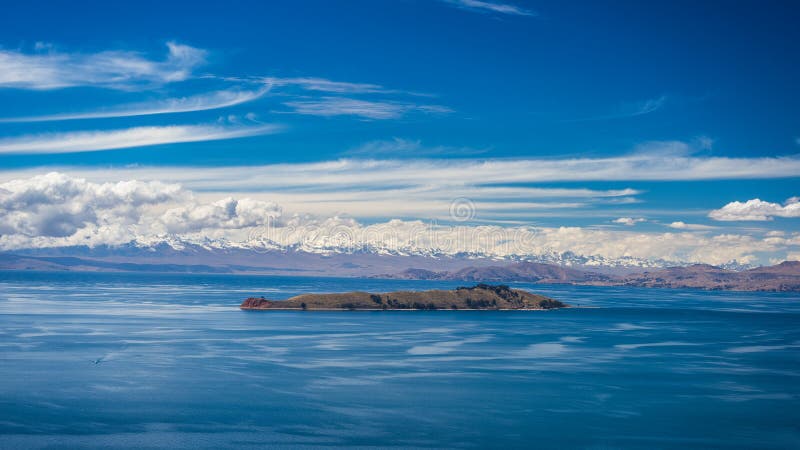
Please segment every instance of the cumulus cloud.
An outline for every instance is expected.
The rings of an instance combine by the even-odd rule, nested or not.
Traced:
[[[685,230],[709,230],[717,228],[715,227],[706,225],[686,223],[682,221],[676,221],[667,225],[668,227],[676,229]]]
[[[624,225],[629,226],[633,226],[638,223],[645,222],[646,222],[646,219],[642,218],[621,217],[612,221],[615,223]]]
[[[142,102],[116,106],[97,111],[81,113],[35,116],[0,119],[0,122],[36,122],[125,117],[177,113],[218,109],[238,105],[258,99],[268,92],[269,86],[256,90],[247,90],[229,89],[178,98],[171,98],[146,102]]]
[[[262,226],[281,217],[281,209],[273,203],[246,198],[236,199],[231,197],[211,202],[199,201],[193,193],[176,184],[133,180],[115,182],[97,183],[59,173],[52,173],[0,183],[0,248],[114,244],[127,243],[135,237],[147,240],[159,235],[188,233],[208,231],[212,235],[222,231]]]
[[[800,217],[800,200],[796,197],[791,197],[783,204],[768,202],[757,199],[753,199],[743,202],[735,201],[727,204],[721,208],[710,212],[709,217],[715,220],[722,221],[766,221],[773,220],[774,217],[795,218]]]
[[[159,219],[168,233],[183,233],[196,231],[204,229],[238,229],[265,225],[271,219],[281,217],[281,208],[274,203],[254,200],[247,198],[239,200],[229,197],[221,200],[206,204],[194,204],[184,205],[167,210]]]
[[[230,139],[267,134],[278,132],[281,128],[277,125],[263,124],[252,126],[222,124],[200,125],[149,126],[114,130],[80,131],[57,133],[49,133],[0,139],[0,154],[46,154],[97,151],[166,144]]]
[[[63,237],[72,235],[85,226],[124,225],[138,222],[145,206],[185,199],[189,195],[176,184],[167,184],[156,181],[144,182],[134,180],[100,184],[54,172],[21,180],[15,180],[0,184],[0,234],[18,234],[30,237]]]
[[[170,41],[167,45],[168,52],[164,60],[152,60],[137,52],[125,51],[106,51],[88,54],[78,53],[63,53],[47,48],[45,52],[25,53],[18,51],[0,50],[0,87],[41,90],[45,90],[81,86],[93,86],[114,89],[129,90],[162,85],[167,83],[185,80],[190,77],[195,69],[205,63],[207,51]]]

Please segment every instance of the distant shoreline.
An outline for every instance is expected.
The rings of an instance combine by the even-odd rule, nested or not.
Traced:
[[[551,264],[528,262],[481,264],[467,267],[444,264],[434,270],[410,266],[412,261],[399,262],[385,274],[367,266],[360,272],[343,271],[320,265],[303,268],[273,265],[261,267],[227,263],[219,260],[212,264],[185,264],[185,260],[168,263],[128,262],[89,258],[29,256],[0,252],[0,271],[22,272],[73,273],[112,273],[229,276],[259,276],[327,278],[404,280],[415,281],[439,281],[469,283],[525,283],[545,285],[598,286],[735,291],[782,292],[800,292],[800,261],[786,261],[779,264],[738,271],[700,264],[614,273],[585,267],[570,267]]]
[[[321,279],[342,280],[373,280],[399,282],[428,282],[433,284],[442,282],[455,283],[464,280],[433,278],[414,278],[383,276],[363,276],[297,273],[252,272],[161,271],[117,270],[94,270],[40,269],[0,268],[0,274],[11,276],[15,274],[43,274],[83,276],[88,275],[96,275],[100,276],[111,275],[136,276],[176,276],[199,277],[203,276],[214,277],[260,277]],[[750,286],[702,286],[679,283],[674,284],[653,282],[649,283],[634,282],[628,283],[607,283],[577,282],[550,280],[500,279],[490,279],[485,281],[491,283],[499,282],[511,285],[561,286],[582,287],[642,289],[649,290],[667,290],[672,291],[683,290],[697,292],[729,292],[740,293],[755,292],[777,294],[790,294],[800,292],[800,276],[787,275],[794,279],[791,283],[783,284],[773,288]]]

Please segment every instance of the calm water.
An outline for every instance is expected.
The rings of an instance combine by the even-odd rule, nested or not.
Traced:
[[[544,312],[242,312],[236,307],[249,295],[283,298],[303,292],[448,288],[460,283],[240,276],[0,273],[0,448],[223,448],[235,446],[309,447],[600,448],[800,448],[800,295],[519,285],[570,303],[595,307]]]

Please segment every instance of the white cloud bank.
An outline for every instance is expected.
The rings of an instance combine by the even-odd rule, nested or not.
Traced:
[[[205,229],[220,230],[237,229],[264,225],[271,218],[280,217],[280,208],[272,203],[253,200],[225,198],[214,202],[198,202],[194,195],[177,184],[132,180],[103,183],[96,183],[55,172],[26,179],[11,180],[0,185],[0,247],[16,246],[87,245],[122,243],[137,235],[145,237],[157,234],[194,232]]]
[[[134,180],[115,183],[90,183],[83,179],[74,178],[58,173],[51,173],[23,180],[14,180],[0,185],[0,235],[17,234],[32,237],[68,237],[88,224],[100,227],[135,223],[140,219],[142,207],[184,199],[189,195],[176,184],[167,184],[155,181],[143,182]]]
[[[230,197],[206,204],[191,203],[178,206],[168,210],[158,219],[168,233],[183,233],[197,231],[205,229],[238,229],[262,226],[270,220],[280,217],[282,211],[275,203],[259,201],[247,198],[238,200]]]
[[[722,221],[767,221],[771,220],[775,217],[792,218],[796,218],[800,217],[800,198],[796,197],[792,197],[786,201],[784,205],[763,201],[759,199],[752,199],[745,202],[735,201],[727,204],[721,208],[710,212],[709,217],[715,220]]]
[[[254,126],[215,124],[200,125],[148,126],[114,130],[80,131],[57,133],[48,133],[0,139],[0,154],[47,154],[81,152],[108,150],[166,144],[231,139],[279,132],[281,127],[269,124]]]
[[[347,251],[368,249],[379,252],[427,254],[435,253],[454,254],[467,252],[492,257],[549,255],[570,252],[580,255],[614,259],[636,258],[721,264],[730,261],[757,262],[765,252],[774,257],[796,254],[800,245],[800,234],[755,236],[728,233],[711,235],[707,232],[655,233],[573,227],[549,227],[447,226],[415,221],[394,220],[368,225],[346,218],[313,219],[303,216],[285,217],[281,208],[273,202],[229,196],[205,200],[174,183],[134,180],[98,183],[56,172],[0,183],[0,250],[23,248],[80,245],[123,244],[135,239],[139,242],[161,242],[174,238],[204,242],[213,239],[232,245],[261,249],[297,248],[310,251]]]
[[[125,90],[131,90],[185,80],[190,77],[195,69],[205,63],[207,53],[203,50],[170,41],[167,45],[168,52],[165,59],[159,61],[146,58],[140,53],[128,51],[106,51],[88,54],[51,51],[36,53],[25,53],[9,50],[0,50],[0,87],[42,90],[65,88],[79,86],[91,86]]]

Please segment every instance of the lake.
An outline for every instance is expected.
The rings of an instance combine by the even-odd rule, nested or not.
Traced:
[[[0,448],[226,448],[230,447],[465,448],[800,448],[800,294],[791,294],[513,284],[580,307],[552,311],[423,311],[347,312],[239,311],[238,304],[249,295],[280,299],[306,292],[451,288],[466,283],[398,280],[163,274],[0,272]]]

